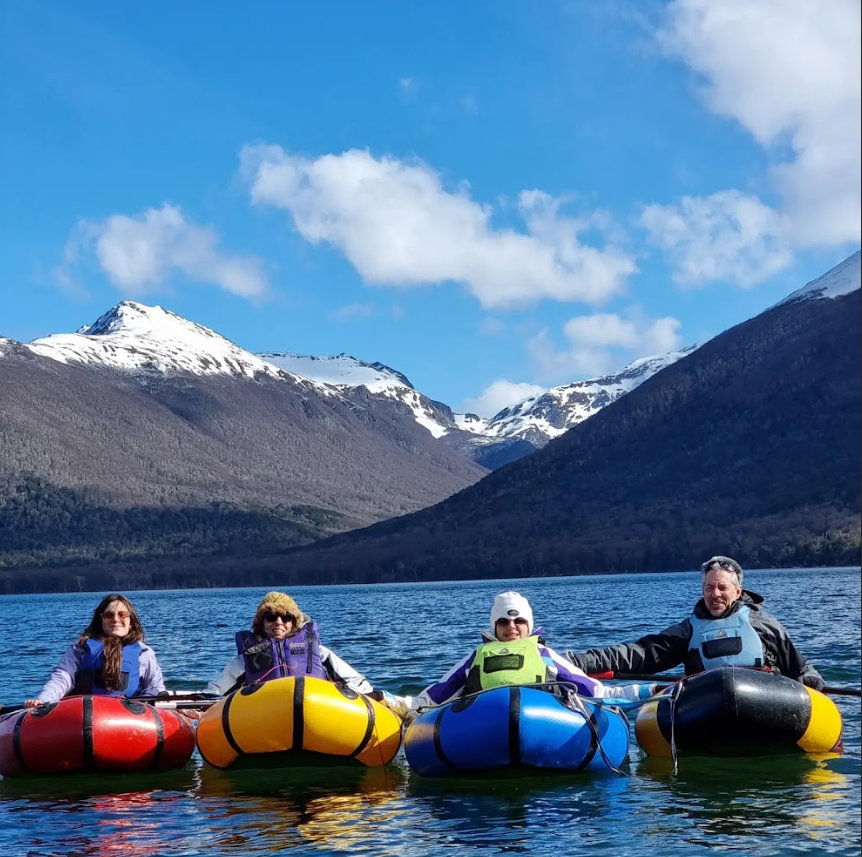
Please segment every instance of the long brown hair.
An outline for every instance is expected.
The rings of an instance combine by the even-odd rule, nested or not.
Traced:
[[[124,646],[144,641],[145,634],[136,611],[129,599],[117,592],[105,596],[95,609],[90,622],[81,635],[78,641],[79,646],[85,646],[88,639],[103,641],[104,646],[103,680],[106,690],[119,690],[121,682],[122,650]],[[130,630],[122,639],[112,635],[106,635],[103,628],[102,615],[110,604],[115,601],[121,603],[129,612]]]

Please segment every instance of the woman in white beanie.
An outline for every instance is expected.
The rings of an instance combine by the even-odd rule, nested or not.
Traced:
[[[506,591],[495,596],[490,615],[490,628],[482,631],[480,645],[445,674],[440,681],[428,687],[417,696],[396,699],[400,711],[444,704],[466,694],[507,685],[522,685],[546,682],[566,682],[581,695],[589,697],[611,697],[636,701],[652,695],[656,685],[646,684],[609,687],[591,678],[545,644],[542,628],[533,628],[533,611],[527,599],[517,591]],[[388,699],[383,702],[394,708]]]

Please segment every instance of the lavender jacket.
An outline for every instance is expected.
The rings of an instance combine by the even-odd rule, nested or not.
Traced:
[[[654,684],[637,684],[612,687],[590,678],[582,671],[543,643],[543,628],[537,628],[531,636],[538,636],[540,640],[539,651],[548,668],[547,680],[569,682],[575,686],[579,694],[586,697],[623,699],[633,701],[638,701],[651,695],[654,689]],[[466,684],[469,671],[473,664],[476,654],[475,650],[460,661],[444,675],[440,681],[428,687],[417,696],[403,698],[409,707],[413,709],[444,704],[458,697],[462,692]],[[496,635],[485,629],[482,633],[482,643],[496,642]]]
[[[40,691],[36,698],[44,703],[52,703],[60,700],[73,689],[76,675],[84,656],[84,648],[76,643],[68,648],[61,658],[60,662],[53,670],[48,680]],[[138,692],[138,696],[155,696],[166,690],[161,669],[158,664],[154,650],[144,643],[140,643],[141,649],[139,664],[140,670],[140,686]]]

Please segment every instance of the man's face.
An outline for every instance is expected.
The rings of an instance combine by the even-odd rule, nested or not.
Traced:
[[[708,612],[714,617],[721,617],[742,594],[742,588],[739,584],[736,574],[722,569],[712,569],[703,577],[703,596]]]

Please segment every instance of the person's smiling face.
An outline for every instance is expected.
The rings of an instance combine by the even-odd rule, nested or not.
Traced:
[[[107,636],[125,637],[129,633],[131,624],[129,609],[122,601],[114,600],[108,604],[101,615],[103,632]]]
[[[714,617],[720,617],[741,597],[742,589],[735,572],[720,568],[716,568],[709,571],[703,578],[703,597],[708,612]]]
[[[495,628],[496,638],[501,641],[511,641],[524,638],[528,635],[529,629],[527,619],[523,617],[509,618],[502,618],[496,619]]]
[[[271,638],[276,639],[283,639],[294,632],[296,620],[291,614],[269,611],[264,614],[263,619],[263,628],[266,635]]]

